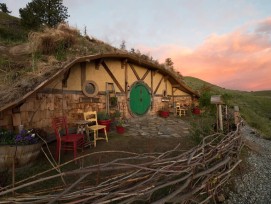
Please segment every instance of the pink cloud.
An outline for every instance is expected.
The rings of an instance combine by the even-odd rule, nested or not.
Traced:
[[[191,76],[196,77],[226,88],[251,91],[252,90],[271,90],[271,18],[264,20],[258,23],[254,32],[249,32],[243,29],[224,35],[218,35],[214,34],[207,38],[204,43],[193,50],[191,50],[173,45],[169,45],[150,50],[152,56],[157,56],[161,63],[166,57],[171,57],[174,63],[174,67],[185,76]],[[147,48],[143,48],[144,51]]]

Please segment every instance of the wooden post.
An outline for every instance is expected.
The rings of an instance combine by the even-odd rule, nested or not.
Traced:
[[[12,169],[12,186],[14,190],[15,187],[15,155],[13,156]],[[15,196],[15,192],[13,189],[12,195],[13,193],[13,198]]]
[[[218,106],[218,110],[219,124],[219,128],[222,132],[223,131],[223,127],[222,112],[222,106],[220,103]]]

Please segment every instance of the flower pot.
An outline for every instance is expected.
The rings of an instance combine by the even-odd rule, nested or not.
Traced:
[[[13,145],[0,145],[0,172],[12,167],[13,161],[14,156],[15,158],[15,168],[22,167],[27,165],[31,165],[36,159],[39,156],[41,148],[41,143],[36,143],[38,144],[20,145],[17,146]]]
[[[160,116],[164,118],[170,117],[169,116],[169,111],[160,111]]]
[[[116,126],[116,129],[117,133],[122,134],[125,132],[125,128],[122,126]]]
[[[110,130],[110,128],[111,120],[98,120],[98,124],[101,125],[105,125],[106,127],[106,131],[109,132]],[[98,131],[101,132],[103,132],[103,130]]]
[[[193,114],[198,115],[200,114],[200,108],[196,107],[194,108],[193,109]]]

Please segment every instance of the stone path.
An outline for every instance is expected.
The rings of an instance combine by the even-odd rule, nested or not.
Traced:
[[[271,145],[271,141],[263,139],[256,135],[256,131],[247,125],[241,130],[243,138],[245,142],[251,149],[248,153],[247,158],[247,170],[241,175],[235,178],[235,190],[229,193],[229,199],[224,203],[231,204],[239,203],[242,204],[267,204],[271,203]]]
[[[189,134],[189,127],[187,123],[183,120],[182,119],[175,116],[171,116],[167,118],[164,118],[156,116],[144,116],[146,117],[133,118],[128,120],[126,127],[127,130],[125,134],[127,136],[134,136],[134,137],[138,136],[157,137],[157,136],[162,137],[181,137],[186,134]]]

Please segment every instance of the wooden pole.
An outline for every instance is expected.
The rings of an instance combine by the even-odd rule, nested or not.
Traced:
[[[219,112],[218,110],[219,122],[219,128],[222,132],[223,130],[223,126],[222,113],[222,105],[220,104],[219,103],[218,108]]]
[[[13,190],[15,187],[15,155],[13,156],[12,169],[12,184]],[[15,191],[14,190],[12,191],[13,197],[15,196]]]
[[[219,127],[219,115],[218,106],[216,103],[216,129],[217,133],[220,128]]]

